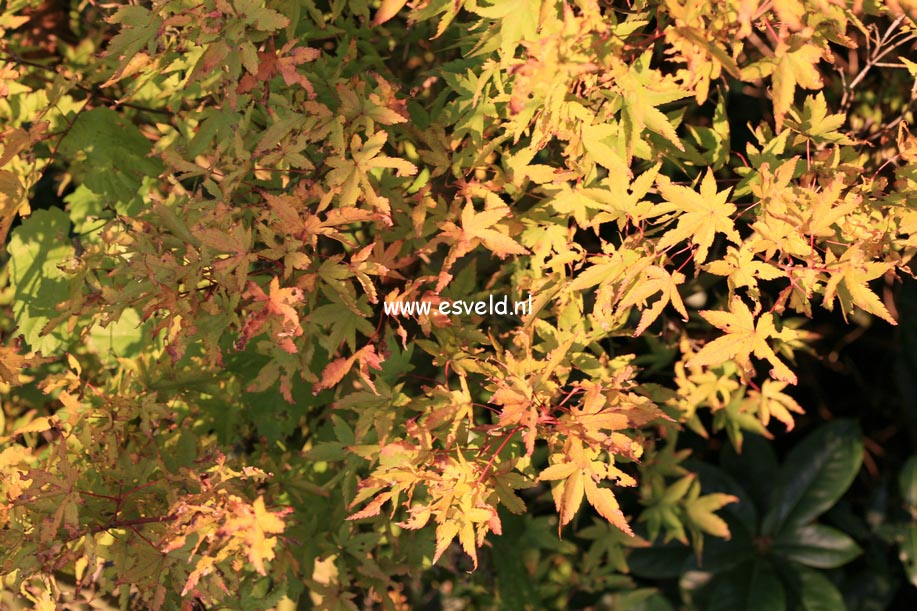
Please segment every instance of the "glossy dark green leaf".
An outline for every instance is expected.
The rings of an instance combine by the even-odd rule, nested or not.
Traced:
[[[763,513],[767,509],[779,465],[771,442],[761,436],[752,434],[745,434],[741,453],[737,452],[731,444],[725,444],[720,454],[720,464],[725,471],[748,492],[759,512]]]
[[[745,562],[735,569],[717,576],[707,587],[710,588],[705,611],[783,611],[786,607],[786,596],[783,584],[770,562],[762,559]]]
[[[674,608],[661,592],[652,588],[641,588],[626,592],[616,593],[611,596],[610,604],[610,608],[615,609],[626,609],[629,611],[672,611]]]
[[[632,550],[627,560],[631,573],[636,576],[654,579],[676,578],[692,563],[693,559],[691,548],[675,541],[663,545],[660,538],[651,548],[639,548]]]
[[[782,567],[781,574],[787,589],[793,607],[799,611],[845,611],[846,607],[841,593],[823,573],[794,563],[790,563]]]
[[[804,565],[815,568],[837,568],[847,563],[860,554],[862,550],[854,540],[843,532],[831,527],[817,524],[812,524],[782,531],[775,541],[773,548],[774,553],[796,561]]]
[[[796,445],[787,457],[778,475],[770,509],[764,519],[762,528],[763,534],[774,535],[783,529],[810,522],[833,505],[848,488],[859,470],[862,461],[863,445],[862,435],[858,423],[852,420],[842,419],[825,424]]]
[[[702,494],[725,493],[738,497],[738,502],[728,504],[718,512],[721,516],[725,511],[731,513],[750,531],[755,531],[758,525],[758,512],[750,494],[745,487],[724,470],[708,463],[694,460],[685,462],[685,467],[698,475],[702,488]]]

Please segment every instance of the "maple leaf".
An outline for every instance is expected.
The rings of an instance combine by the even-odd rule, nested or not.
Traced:
[[[805,411],[794,399],[782,391],[788,385],[784,382],[778,382],[771,380],[766,380],[761,387],[761,391],[749,390],[745,403],[756,410],[762,425],[768,426],[771,415],[784,424],[788,432],[794,428],[794,420],[790,412],[801,414]]]
[[[726,332],[726,335],[709,342],[687,362],[688,366],[718,366],[732,359],[742,368],[746,375],[753,371],[750,359],[751,355],[767,360],[772,365],[771,376],[779,380],[794,384],[798,381],[795,375],[777,356],[767,343],[768,338],[788,339],[792,331],[785,328],[781,333],[776,331],[772,313],[761,314],[756,324],[753,314],[740,298],[734,297],[730,302],[728,312],[706,310],[699,312],[701,316],[715,327]]]
[[[356,361],[359,366],[358,373],[373,393],[378,394],[376,387],[369,375],[369,369],[382,370],[382,358],[376,353],[374,345],[367,345],[351,356],[338,358],[328,364],[323,370],[321,380],[313,388],[313,395],[317,395],[322,390],[336,386],[352,368]]]
[[[729,245],[727,253],[724,259],[711,262],[704,267],[710,273],[722,276],[727,276],[727,283],[731,293],[742,286],[750,289],[749,294],[756,302],[758,297],[758,280],[773,280],[785,276],[785,272],[769,263],[756,259],[750,242],[745,242],[738,249]]]
[[[276,544],[276,538],[268,535],[283,533],[285,526],[281,517],[293,510],[288,508],[283,511],[274,513],[267,511],[263,497],[259,496],[252,505],[253,516],[251,525],[246,529],[245,540],[248,546],[247,555],[251,563],[260,574],[266,574],[264,562],[275,557],[274,549]]]
[[[341,207],[353,206],[362,192],[367,202],[387,217],[392,213],[388,199],[377,195],[369,177],[369,172],[376,168],[389,168],[397,170],[397,175],[402,177],[417,174],[417,167],[408,161],[379,154],[387,141],[388,133],[380,130],[370,135],[364,143],[357,133],[352,136],[350,144],[352,159],[333,157],[327,159],[327,164],[333,168],[328,174],[328,184],[341,187],[340,202]]]
[[[473,204],[469,201],[462,210],[460,227],[454,223],[448,221],[443,224],[441,232],[428,246],[433,246],[444,241],[452,245],[443,265],[436,291],[442,290],[452,277],[448,271],[457,260],[481,244],[502,259],[510,255],[527,255],[530,251],[521,245],[508,235],[508,232],[500,222],[509,215],[509,208],[505,206],[494,206],[479,213],[475,212]]]
[[[236,350],[242,350],[248,342],[273,315],[280,318],[280,331],[274,335],[278,344],[282,349],[291,354],[296,353],[297,349],[291,338],[301,336],[303,332],[298,313],[292,305],[302,301],[303,297],[302,290],[296,287],[280,288],[278,277],[273,277],[269,285],[269,294],[265,293],[255,282],[250,281],[245,296],[254,300],[256,304],[261,304],[256,311],[250,315],[240,332],[240,336],[236,344]]]
[[[636,485],[636,481],[618,469],[598,459],[600,451],[592,448],[584,448],[580,440],[569,436],[564,445],[564,452],[555,455],[552,459],[554,463],[539,474],[538,481],[552,481],[552,495],[559,515],[558,532],[570,522],[582,503],[583,497],[607,520],[628,535],[634,536],[611,490],[598,487],[597,482],[607,478],[616,479],[619,485],[628,486]]]
[[[517,389],[515,385],[508,385],[507,380],[501,379],[497,381],[500,386],[490,399],[491,403],[502,406],[499,422],[501,427],[521,426],[524,432],[523,437],[527,454],[531,455],[534,451],[539,413],[531,395],[523,390]]]
[[[7,234],[17,215],[28,211],[28,202],[19,179],[14,173],[4,170],[0,170],[0,248],[5,248]]]
[[[722,233],[737,245],[740,241],[740,237],[734,226],[731,216],[736,210],[735,205],[726,202],[731,189],[717,192],[713,171],[709,167],[701,185],[699,193],[685,186],[675,185],[665,176],[659,176],[656,181],[661,193],[666,202],[655,207],[648,217],[653,217],[675,212],[679,213],[677,226],[665,232],[656,244],[657,253],[663,251],[686,239],[698,247],[697,253],[694,259],[698,265],[705,262],[716,233]]]
[[[824,289],[824,304],[827,309],[832,310],[835,297],[839,299],[844,317],[856,306],[867,312],[879,317],[893,325],[898,325],[896,321],[876,294],[869,289],[868,282],[881,276],[893,268],[893,264],[875,261],[867,261],[861,249],[857,247],[851,247],[837,260],[829,249],[826,258],[826,266],[837,271],[832,271]]]
[[[313,61],[321,56],[321,51],[308,47],[295,47],[297,41],[291,41],[284,45],[279,53],[272,49],[257,52],[256,58],[248,62],[247,73],[240,80],[236,90],[239,94],[253,90],[259,82],[267,84],[275,75],[279,73],[287,85],[300,84],[307,92],[309,99],[313,99],[315,95],[314,88],[306,76],[298,72],[296,68],[301,64]]]
[[[649,266],[640,274],[639,278],[624,296],[617,306],[620,311],[634,305],[645,305],[646,300],[657,293],[661,293],[660,298],[654,302],[651,307],[643,309],[640,321],[633,335],[639,337],[661,314],[666,305],[670,303],[681,315],[684,321],[688,321],[688,315],[683,302],[678,291],[678,286],[685,281],[685,276],[678,271],[674,271],[670,274],[660,266]]]
[[[503,232],[493,228],[499,221],[507,216],[509,212],[508,207],[494,208],[476,213],[471,203],[467,203],[463,211],[461,217],[463,240],[473,244],[480,242],[497,256],[502,259],[512,254],[521,255],[529,254],[529,251]],[[474,247],[470,245],[469,250]]]
[[[587,501],[595,508],[598,513],[612,524],[628,535],[633,537],[634,533],[627,522],[626,518],[612,492],[609,488],[600,488],[591,477],[584,480],[585,490]]]
[[[845,113],[840,113],[828,115],[827,104],[823,94],[820,92],[814,96],[808,96],[804,104],[803,111],[799,113],[792,109],[788,110],[789,118],[786,123],[790,128],[801,133],[814,142],[818,143],[825,142],[839,144],[853,145],[854,141],[845,135],[837,131],[845,123],[847,118]]]
[[[835,179],[825,188],[810,198],[810,205],[806,207],[805,213],[808,217],[802,229],[803,233],[818,237],[834,237],[838,231],[837,227],[843,227],[846,215],[857,210],[862,202],[862,197],[852,192],[845,197],[840,196],[844,185],[844,179]]]
[[[382,0],[379,8],[376,12],[371,23],[374,26],[378,26],[393,18],[401,9],[406,4],[407,0]]]
[[[823,85],[820,73],[816,67],[822,56],[822,50],[812,44],[803,44],[799,46],[791,46],[782,41],[778,44],[775,54],[777,61],[773,77],[773,89],[775,120],[778,130],[781,128],[784,116],[791,106],[797,85],[809,89],[821,89]]]
[[[27,381],[23,373],[24,369],[46,363],[50,362],[54,359],[37,357],[33,353],[21,354],[15,345],[11,346],[0,346],[0,383],[8,384],[11,386],[17,386],[21,385]]]
[[[582,143],[588,155],[598,164],[605,168],[614,176],[625,176],[632,177],[632,173],[625,159],[611,146],[605,142],[608,138],[617,136],[618,131],[615,125],[605,123],[582,127]]]

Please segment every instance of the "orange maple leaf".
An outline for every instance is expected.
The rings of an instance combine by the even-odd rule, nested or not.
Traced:
[[[261,329],[271,316],[280,317],[280,331],[274,335],[279,345],[286,352],[294,354],[297,350],[291,338],[301,336],[303,332],[298,314],[293,305],[303,300],[303,291],[296,287],[280,288],[279,279],[275,277],[271,279],[268,295],[256,283],[249,281],[249,287],[244,296],[252,299],[257,303],[263,304],[245,323],[240,333],[240,337],[236,344],[236,350],[242,350],[249,340]]]
[[[767,360],[772,365],[771,376],[780,381],[796,384],[797,379],[794,373],[778,358],[767,342],[768,338],[782,339],[787,340],[792,332],[788,329],[777,332],[772,313],[763,313],[755,323],[753,314],[739,297],[734,297],[730,303],[730,312],[714,311],[700,311],[701,316],[717,328],[726,332],[725,336],[715,339],[707,344],[686,364],[690,367],[697,366],[716,366],[732,359],[747,373],[753,370],[750,359],[751,355]]]

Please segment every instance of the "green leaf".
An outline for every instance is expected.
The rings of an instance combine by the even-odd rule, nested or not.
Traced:
[[[10,282],[13,292],[13,312],[17,327],[17,333],[21,333],[32,350],[39,351],[46,356],[53,354],[68,342],[69,334],[57,326],[45,335],[41,332],[51,320],[61,316],[56,306],[70,298],[70,283],[68,275],[58,267],[75,254],[69,240],[70,223],[66,213],[57,207],[45,210],[37,210],[12,233],[8,249],[9,255]]]
[[[522,611],[540,606],[537,594],[537,585],[522,562],[501,562],[500,558],[520,558],[520,550],[527,548],[525,538],[526,524],[524,519],[501,509],[499,513],[503,528],[502,536],[492,538],[496,572],[496,587],[502,609]]]
[[[667,543],[660,543],[659,539],[652,547],[633,549],[627,560],[630,570],[633,575],[650,579],[669,579],[676,578],[684,572],[694,558],[690,547],[673,540]]]
[[[842,611],[846,609],[842,595],[830,580],[820,572],[795,563],[791,563],[783,567],[782,576],[791,598],[795,603],[795,608],[799,611]]]
[[[862,550],[852,538],[837,529],[823,525],[815,524],[792,529],[788,529],[782,532],[775,541],[773,549],[775,553],[796,561],[804,565],[815,568],[837,568],[847,563],[860,554]]]
[[[833,505],[849,487],[860,468],[863,452],[863,442],[858,423],[852,420],[842,419],[825,424],[792,449],[778,475],[771,508],[764,520],[762,529],[764,534],[773,535],[783,530],[810,522]]]
[[[717,576],[708,587],[712,588],[706,611],[783,611],[786,607],[786,597],[784,587],[770,562],[760,559],[747,562],[733,570]]]
[[[338,461],[347,458],[348,453],[343,444],[335,441],[321,442],[308,451],[304,455],[308,460],[317,461]]]
[[[75,161],[74,173],[88,189],[112,202],[129,202],[142,196],[141,189],[144,177],[156,177],[164,170],[161,161],[148,157],[153,145],[137,128],[118,113],[108,108],[95,108],[77,116],[70,130],[60,143],[59,153]]]
[[[917,508],[917,456],[911,456],[905,463],[898,475],[898,481],[900,493],[903,499],[909,506]]]
[[[136,310],[128,307],[117,320],[105,326],[96,323],[90,330],[87,345],[98,355],[104,364],[116,364],[116,357],[129,357],[136,356],[144,347],[144,330],[146,325],[142,323]],[[152,346],[147,345],[146,349],[149,350]]]
[[[757,528],[758,511],[763,512],[767,506],[779,466],[771,443],[760,435],[749,434],[745,436],[740,454],[732,444],[724,444],[719,458],[724,470],[732,476],[736,482],[741,482],[757,509],[752,527]],[[738,509],[745,509],[744,506],[739,505],[728,508],[738,515]],[[707,484],[706,474],[701,472],[702,483]],[[726,490],[742,498],[742,495],[731,490]],[[747,517],[743,520],[748,524]]]

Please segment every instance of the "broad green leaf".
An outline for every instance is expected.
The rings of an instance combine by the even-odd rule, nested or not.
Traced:
[[[790,563],[782,567],[781,574],[787,586],[790,599],[795,603],[795,608],[801,611],[842,611],[846,609],[842,595],[832,582],[821,572],[795,563]]]
[[[144,349],[144,341],[150,341],[145,334],[146,325],[142,323],[136,309],[128,308],[123,311],[117,320],[105,326],[97,324],[90,329],[87,344],[106,364],[114,364],[117,357],[134,357],[143,350],[149,350],[153,347],[148,344]]]
[[[724,444],[720,457],[720,463],[725,471],[737,482],[742,482],[742,488],[747,491],[750,498],[754,503],[754,519],[750,523],[748,514],[743,514],[743,521],[751,528],[757,528],[758,517],[767,507],[779,466],[771,443],[759,435],[746,435],[740,454],[732,444]],[[737,514],[741,511],[745,512],[750,511],[741,503],[731,506],[727,510]],[[705,471],[699,471],[702,483],[706,486],[709,480]],[[725,490],[744,499],[743,494],[732,489]]]
[[[8,248],[9,256],[10,283],[13,290],[13,311],[18,333],[22,334],[31,349],[47,356],[55,353],[69,341],[70,334],[58,326],[43,334],[44,327],[53,319],[59,318],[61,314],[56,307],[70,297],[70,278],[60,267],[75,254],[69,239],[70,223],[66,213],[57,207],[46,210],[37,210],[12,233]]]
[[[839,567],[847,563],[860,554],[862,550],[852,538],[837,529],[828,526],[817,524],[812,524],[782,531],[774,542],[773,552],[786,557],[809,567],[822,569]]]
[[[863,440],[858,424],[854,420],[838,419],[822,426],[793,448],[782,467],[777,479],[771,507],[763,522],[763,534],[775,535],[786,528],[792,528],[810,522],[833,505],[849,487],[860,468],[863,452]]]
[[[783,611],[786,607],[786,597],[784,587],[770,562],[762,559],[747,562],[731,571],[718,575],[710,585],[710,603],[704,611]]]
[[[683,573],[695,560],[691,547],[674,540],[663,544],[660,537],[651,547],[633,549],[627,559],[628,565],[633,575],[650,579],[674,579]],[[636,534],[641,535],[646,534],[638,530]]]
[[[77,179],[90,190],[113,203],[118,202],[127,203],[139,196],[144,178],[157,178],[163,168],[161,162],[148,156],[153,144],[132,124],[120,114],[108,108],[95,108],[80,114],[75,120],[72,127],[60,143],[59,152],[74,161]]]

